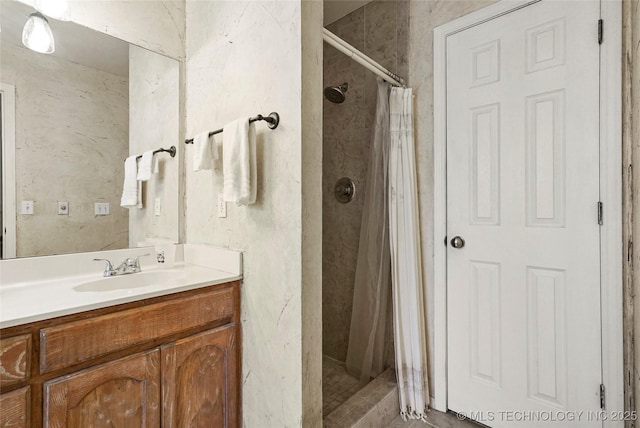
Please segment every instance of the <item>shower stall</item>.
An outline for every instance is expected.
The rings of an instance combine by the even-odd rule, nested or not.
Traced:
[[[354,310],[354,288],[361,234],[371,233],[361,229],[368,182],[373,130],[375,125],[378,86],[376,75],[328,41],[324,48],[323,166],[323,411],[325,426],[353,426],[382,427],[398,415],[398,396],[395,387],[393,332],[390,301],[378,309],[384,322],[381,367],[374,376],[361,375],[352,369],[347,370],[347,357],[351,334],[352,314]],[[373,1],[328,26],[328,30],[383,66],[403,76],[407,75],[408,24],[408,0],[395,1]],[[377,303],[357,301],[360,305]]]

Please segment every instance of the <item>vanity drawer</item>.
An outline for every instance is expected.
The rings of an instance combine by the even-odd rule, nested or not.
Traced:
[[[30,359],[32,346],[31,335],[21,335],[0,340],[0,385],[3,387],[14,385],[26,381],[30,375]]]
[[[40,330],[40,372],[44,373],[70,366],[114,352],[189,330],[193,330],[204,327],[218,321],[230,322],[234,312],[234,291],[230,286],[186,297],[68,323]]]

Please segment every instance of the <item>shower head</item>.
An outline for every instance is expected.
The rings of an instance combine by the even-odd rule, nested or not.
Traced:
[[[342,85],[330,87],[326,87],[324,90],[324,94],[327,99],[333,103],[341,103],[345,101],[345,93],[348,89],[348,83],[344,82]]]

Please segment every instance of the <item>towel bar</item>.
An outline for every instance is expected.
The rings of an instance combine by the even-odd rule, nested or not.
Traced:
[[[169,153],[172,158],[175,157],[176,153],[176,149],[177,150],[175,146],[172,146],[168,149],[161,148],[153,151],[153,153],[154,155],[158,153],[165,152]],[[142,157],[142,155],[140,155],[136,157],[136,160],[140,160]]]
[[[275,129],[279,124],[280,119],[278,112],[271,112],[268,116],[264,116],[259,114],[255,117],[249,118],[249,124],[257,121],[264,121],[268,122],[268,127],[271,129]],[[212,136],[223,132],[223,129],[219,129],[214,131],[209,132],[208,136]],[[193,144],[193,139],[187,139],[184,144]]]

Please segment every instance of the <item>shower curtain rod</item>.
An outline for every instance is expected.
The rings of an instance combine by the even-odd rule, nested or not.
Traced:
[[[323,40],[366,68],[379,76],[388,82],[401,87],[406,87],[404,84],[404,79],[394,73],[391,72],[369,57],[331,32],[325,28],[323,28]]]

